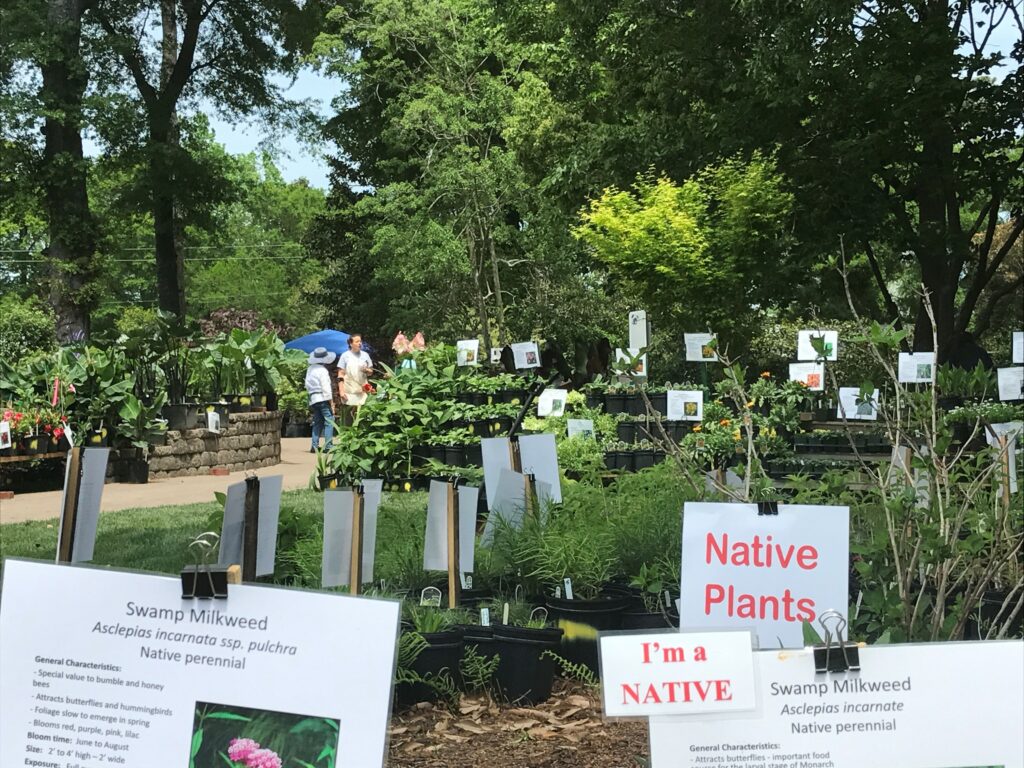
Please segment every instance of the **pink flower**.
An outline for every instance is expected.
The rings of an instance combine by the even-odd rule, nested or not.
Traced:
[[[259,749],[249,754],[245,760],[247,768],[282,768],[282,761],[276,753],[268,749]]]
[[[228,748],[228,756],[232,761],[241,762],[246,761],[254,754],[260,751],[260,745],[252,739],[245,738],[237,739],[231,741]]]
[[[417,332],[414,337],[411,343],[412,348],[416,350],[425,350],[425,340],[422,332]]]
[[[13,416],[13,412],[10,410],[5,410],[3,413],[3,420],[5,421],[9,421],[11,420]]]
[[[408,339],[401,330],[399,331],[392,343],[392,349],[398,354],[407,354],[410,350],[410,343]]]
[[[72,393],[76,393],[76,389],[74,385],[69,383],[68,387],[68,391]]]

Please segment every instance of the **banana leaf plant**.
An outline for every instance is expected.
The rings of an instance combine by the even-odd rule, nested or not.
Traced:
[[[166,380],[168,401],[171,405],[185,403],[191,381],[194,364],[198,362],[199,326],[193,321],[183,321],[172,313],[160,311],[157,316],[157,331],[154,348],[158,355],[158,361]]]
[[[151,404],[147,404],[130,393],[126,395],[118,413],[120,418],[117,430],[118,435],[125,438],[141,452],[142,458],[148,458],[150,448],[166,431],[166,422],[159,418],[160,412],[167,400],[166,394],[160,391]]]

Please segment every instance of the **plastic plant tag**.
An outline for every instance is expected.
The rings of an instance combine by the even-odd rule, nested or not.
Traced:
[[[0,450],[8,449],[12,447],[12,441],[10,425],[8,421],[0,421]]]
[[[565,591],[565,598],[569,600],[575,599],[574,598],[572,587],[572,583],[571,578],[567,577],[563,580]]]
[[[480,616],[479,618],[480,626],[490,626],[490,613],[489,608],[480,608]]]
[[[206,413],[207,421],[207,429],[212,432],[219,433],[221,428],[220,415],[215,411],[209,411]]]
[[[503,606],[502,621],[503,624],[507,625],[509,620],[510,605],[506,601]]]
[[[422,589],[419,606],[441,608],[442,593],[438,588],[430,586]]]
[[[556,586],[554,592],[556,600],[557,599],[561,599],[562,595],[562,589],[560,586]]]

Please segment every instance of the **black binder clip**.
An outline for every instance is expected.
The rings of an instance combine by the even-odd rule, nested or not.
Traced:
[[[824,631],[824,644],[815,646],[813,650],[815,669],[816,674],[837,673],[860,670],[859,653],[858,645],[853,642],[849,642],[844,639],[843,633],[847,625],[846,621],[838,611],[828,610],[821,615],[819,622]],[[837,619],[835,637],[826,624],[827,618],[833,618]]]
[[[778,502],[773,500],[768,501],[761,501],[757,502],[758,515],[763,516],[772,515],[777,516],[779,512],[778,507]]]
[[[195,564],[186,566],[181,570],[182,599],[208,599],[212,598],[225,599],[228,592],[227,581],[228,575],[226,566],[211,565],[210,560],[219,542],[219,536],[214,532],[207,532],[202,534],[189,544],[188,549],[194,552],[196,557]]]

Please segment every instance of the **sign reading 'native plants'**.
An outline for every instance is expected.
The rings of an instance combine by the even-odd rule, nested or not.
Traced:
[[[801,647],[803,643],[802,621],[814,622],[823,612],[834,609],[845,617],[848,601],[849,508],[834,506],[778,505],[776,514],[759,514],[758,504],[728,503],[686,503],[683,515],[680,628],[685,629],[754,629],[762,647]]]

